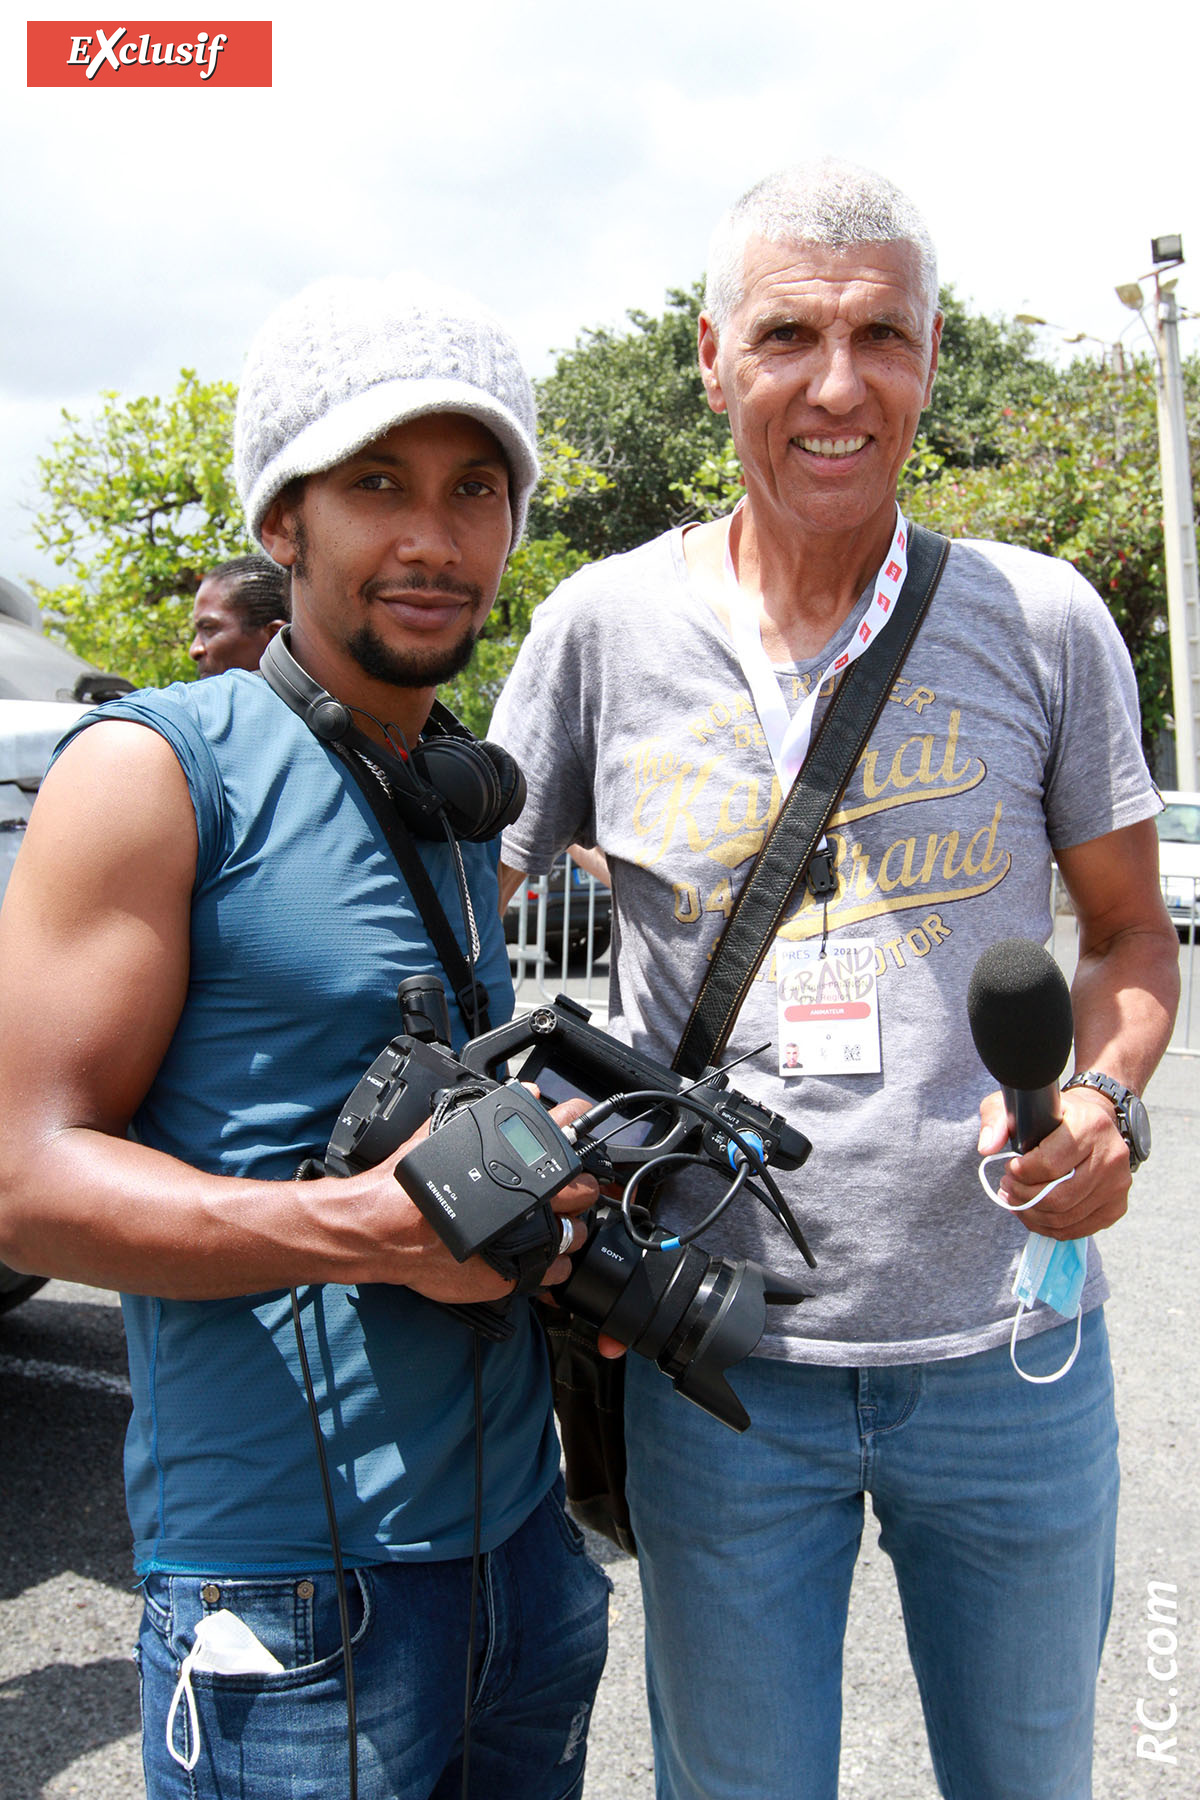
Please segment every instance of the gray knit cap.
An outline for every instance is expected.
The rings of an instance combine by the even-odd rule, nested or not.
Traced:
[[[295,477],[326,471],[397,425],[427,414],[450,412],[467,415],[493,431],[509,461],[514,548],[523,532],[529,498],[539,476],[534,395],[512,338],[498,319],[471,298],[410,273],[379,278],[332,277],[315,282],[272,312],[249,347],[237,402],[234,449],[237,486],[250,529],[259,542],[262,521],[274,498]]]

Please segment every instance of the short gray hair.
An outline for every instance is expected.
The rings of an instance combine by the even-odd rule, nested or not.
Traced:
[[[768,175],[744,193],[720,220],[710,244],[704,308],[718,334],[743,298],[745,251],[751,237],[784,244],[817,244],[839,249],[867,243],[907,243],[916,251],[926,326],[938,311],[937,256],[926,224],[917,209],[901,190],[876,172],[832,157],[815,162],[790,166]]]

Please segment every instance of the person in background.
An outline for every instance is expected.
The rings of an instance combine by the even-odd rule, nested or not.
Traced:
[[[188,652],[200,677],[214,676],[232,668],[256,671],[268,642],[290,618],[290,573],[259,552],[234,559],[211,570],[201,582],[195,597],[192,620],[193,638]]]

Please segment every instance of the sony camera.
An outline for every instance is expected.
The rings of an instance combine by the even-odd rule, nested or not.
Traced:
[[[751,1422],[724,1373],[756,1348],[765,1326],[767,1304],[794,1305],[806,1296],[794,1281],[748,1260],[710,1256],[691,1241],[746,1189],[769,1209],[811,1266],[814,1258],[769,1169],[795,1170],[812,1148],[801,1132],[728,1084],[726,1074],[710,1069],[694,1084],[590,1025],[588,1011],[564,996],[468,1043],[459,1057],[452,1053],[444,992],[435,976],[417,976],[398,990],[405,1030],[387,1045],[352,1091],[331,1134],[323,1164],[328,1172],[346,1176],[383,1162],[430,1117],[430,1133],[400,1160],[395,1175],[459,1262],[479,1253],[523,1293],[534,1292],[561,1248],[562,1230],[551,1199],[582,1170],[624,1188],[622,1200],[603,1199],[587,1213],[588,1237],[553,1296],[564,1308],[658,1364],[684,1395],[739,1432]],[[725,1178],[726,1190],[700,1227],[678,1235],[656,1221],[654,1192],[671,1170],[702,1166]],[[511,1296],[498,1303],[449,1307],[478,1331],[496,1339],[512,1333]],[[575,1095],[590,1102],[588,1113],[569,1127],[559,1127],[546,1108]],[[501,1079],[502,1067],[524,1050],[520,1081]],[[540,1102],[523,1083],[536,1083]]]

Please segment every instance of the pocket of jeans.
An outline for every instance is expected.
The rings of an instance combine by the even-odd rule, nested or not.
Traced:
[[[576,1555],[587,1555],[586,1539],[581,1529],[566,1509],[564,1484],[561,1473],[546,1496],[542,1504],[553,1521],[566,1548]]]
[[[252,1692],[289,1689],[308,1682],[317,1682],[340,1670],[344,1655],[335,1580],[331,1573],[312,1578],[171,1578],[171,1613],[164,1614],[160,1598],[146,1597],[148,1619],[166,1636],[172,1653],[181,1663],[192,1646],[200,1619],[223,1609],[235,1615],[282,1666],[277,1672],[231,1675],[195,1668],[191,1677],[195,1689]],[[369,1570],[349,1570],[345,1578],[352,1648],[357,1648],[370,1628],[374,1614],[373,1589]]]
[[[563,1485],[561,1475],[543,1503],[565,1548],[572,1555],[587,1565],[604,1584],[610,1594],[613,1590],[613,1584],[605,1569],[593,1556],[588,1548],[585,1534],[566,1509]]]

